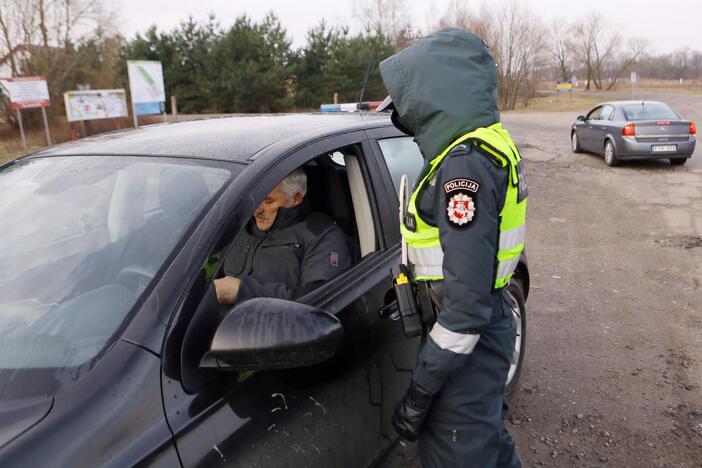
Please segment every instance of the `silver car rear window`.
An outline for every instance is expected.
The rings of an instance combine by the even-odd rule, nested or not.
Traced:
[[[656,120],[678,120],[679,116],[669,107],[660,103],[645,103],[641,104],[623,105],[623,110],[627,121]]]

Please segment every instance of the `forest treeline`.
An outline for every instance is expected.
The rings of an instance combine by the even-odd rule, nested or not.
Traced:
[[[403,0],[352,0],[354,14],[351,19],[353,27],[330,25],[322,20],[308,31],[303,46],[294,47],[289,32],[273,11],[259,21],[242,14],[228,25],[212,15],[204,21],[187,18],[170,31],[152,27],[127,39],[112,27],[114,19],[103,0],[0,0],[0,56],[5,76],[46,75],[52,98],[51,114],[62,114],[64,90],[128,88],[126,60],[156,60],[162,62],[169,111],[172,96],[176,96],[179,113],[281,112],[314,109],[337,98],[340,103],[382,99],[386,94],[378,69],[378,63],[427,32],[452,25],[477,32],[490,47],[498,65],[500,107],[509,110],[533,96],[544,81],[566,81],[575,78],[588,90],[609,90],[634,71],[645,78],[694,80],[702,78],[702,53],[684,47],[672,53],[652,55],[648,52],[653,47],[644,39],[622,38],[598,12],[572,22],[561,20],[547,21],[537,16],[526,1],[514,0],[497,4],[487,2],[474,9],[461,0],[454,0],[424,28],[416,27]]]

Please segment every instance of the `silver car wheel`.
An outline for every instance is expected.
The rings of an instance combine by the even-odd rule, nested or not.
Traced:
[[[604,156],[604,158],[607,165],[612,166],[616,165],[616,158],[613,145],[609,140],[605,143]]]
[[[578,142],[577,135],[575,131],[573,131],[572,134],[571,138],[572,150],[573,152],[577,152],[578,148]]]
[[[509,386],[515,375],[520,361],[520,357],[522,349],[522,327],[521,312],[519,309],[519,305],[517,301],[510,291],[508,289],[508,293],[512,303],[512,311],[516,324],[516,335],[515,346],[507,377],[506,386]]]

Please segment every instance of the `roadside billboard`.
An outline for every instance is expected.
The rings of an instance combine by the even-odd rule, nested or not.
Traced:
[[[124,89],[111,89],[105,90],[69,91],[64,94],[64,98],[67,117],[70,122],[88,120],[127,117],[128,115],[126,100],[126,93]]]
[[[141,115],[158,114],[162,113],[164,108],[162,103],[165,103],[165,88],[163,78],[162,64],[156,61],[131,60],[127,62],[130,87],[131,99],[135,116]]]
[[[40,107],[48,107],[50,104],[50,98],[47,83],[44,76],[29,76],[25,77],[20,77],[4,78],[0,79],[0,83],[9,97],[12,109],[22,109]]]

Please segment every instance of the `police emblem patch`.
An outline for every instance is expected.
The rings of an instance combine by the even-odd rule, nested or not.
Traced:
[[[473,218],[475,214],[475,203],[471,197],[463,193],[458,193],[449,198],[448,202],[447,211],[449,221],[457,226],[462,227],[469,223]]]

